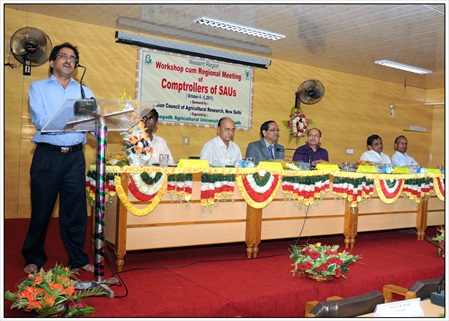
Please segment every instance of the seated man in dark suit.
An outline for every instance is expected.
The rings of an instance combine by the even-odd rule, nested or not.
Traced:
[[[268,161],[272,159],[284,159],[284,147],[277,143],[280,135],[280,130],[278,126],[274,120],[270,120],[265,122],[261,125],[260,130],[261,140],[249,143],[246,152],[245,158],[251,157],[255,159],[255,164],[257,164],[261,161]]]

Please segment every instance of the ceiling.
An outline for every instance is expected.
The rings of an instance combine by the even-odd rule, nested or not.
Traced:
[[[445,88],[445,4],[281,4],[240,4],[50,4],[8,4],[4,7],[113,28],[119,31],[128,32],[150,37],[163,37],[167,39],[184,41],[204,46],[211,46],[269,59],[276,59],[392,82],[425,89]],[[284,39],[273,41],[197,24],[193,20],[203,16],[286,35]],[[387,59],[432,70],[431,75],[420,75],[374,64],[374,60]]]

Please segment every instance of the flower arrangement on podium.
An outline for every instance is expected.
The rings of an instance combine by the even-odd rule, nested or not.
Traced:
[[[5,299],[12,301],[11,309],[16,308],[23,311],[36,313],[38,317],[61,316],[68,317],[85,315],[95,312],[94,308],[81,302],[82,298],[92,296],[98,296],[106,294],[100,287],[96,287],[89,289],[79,291],[75,290],[75,285],[78,281],[75,275],[77,271],[71,270],[67,267],[56,264],[55,267],[47,271],[41,268],[40,271],[34,274],[29,274],[25,280],[19,284],[17,292],[5,291]]]
[[[298,278],[303,272],[309,278],[319,281],[329,281],[335,278],[345,278],[344,273],[349,272],[348,265],[357,261],[361,257],[357,255],[352,255],[346,251],[340,252],[338,245],[323,245],[319,243],[300,246],[293,245],[290,249],[290,258],[293,262],[293,266],[292,275],[298,274]]]
[[[286,126],[289,132],[289,143],[294,137],[297,144],[300,138],[305,136],[309,127],[309,125],[313,123],[313,121],[308,119],[304,113],[302,112],[300,108],[292,108],[289,116],[289,120],[283,121],[284,125]]]
[[[141,119],[137,124],[131,127],[123,133],[124,137],[125,145],[125,152],[128,156],[129,164],[136,166],[142,166],[149,165],[153,152],[149,139],[148,135],[146,132],[145,124]]]

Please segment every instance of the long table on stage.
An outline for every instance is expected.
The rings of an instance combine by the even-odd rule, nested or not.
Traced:
[[[239,242],[245,242],[247,258],[256,258],[263,240],[339,234],[343,234],[346,248],[353,247],[358,232],[406,228],[416,228],[417,240],[423,240],[427,226],[444,225],[444,174],[370,174],[316,171],[286,171],[251,169],[209,168],[187,168],[129,167],[108,167],[109,200],[106,205],[105,226],[105,238],[108,246],[115,251],[118,271],[122,270],[127,251]],[[208,185],[204,180],[218,174],[233,174],[236,182],[212,183]],[[265,196],[257,201],[251,190],[250,184],[259,184]],[[295,184],[296,192],[286,182],[295,180],[296,176],[301,179]],[[216,192],[207,194],[208,189]],[[226,192],[222,185],[229,187]]]

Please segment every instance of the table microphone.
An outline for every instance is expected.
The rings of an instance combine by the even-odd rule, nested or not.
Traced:
[[[433,304],[444,307],[445,305],[445,291],[443,290],[442,292],[441,287],[441,286],[445,279],[445,278],[444,274],[443,276],[438,283],[437,290],[436,292],[432,292],[430,298],[430,299],[432,303]]]

